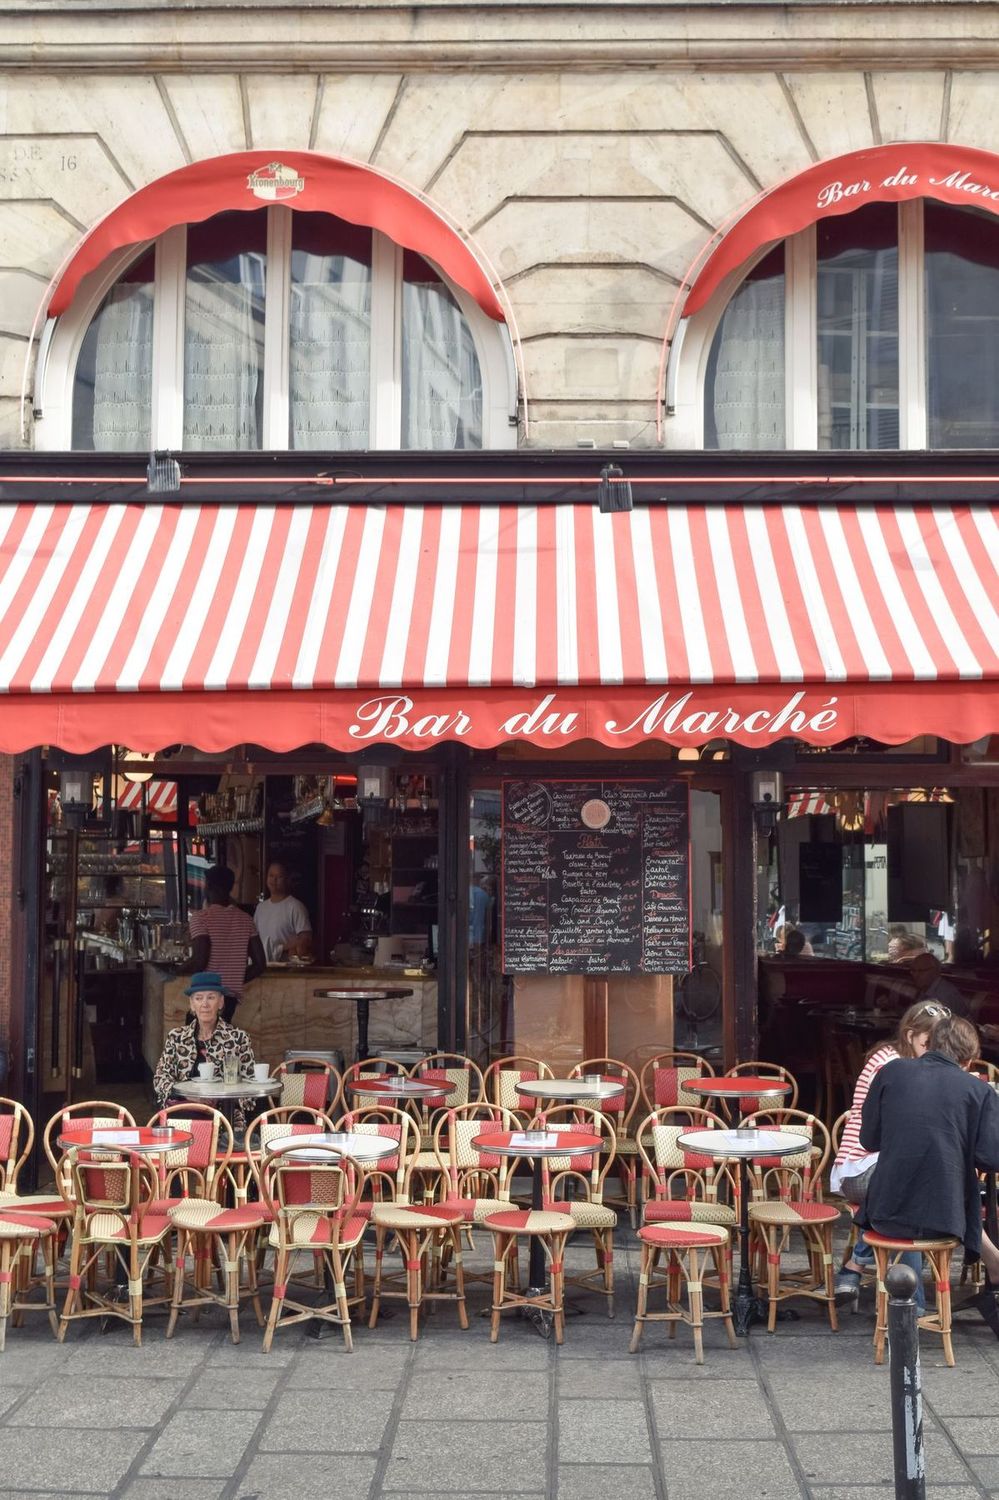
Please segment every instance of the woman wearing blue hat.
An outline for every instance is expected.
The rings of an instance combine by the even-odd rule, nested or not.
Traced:
[[[237,1057],[239,1079],[253,1079],[254,1055],[246,1032],[225,1021],[222,1016],[225,994],[221,977],[217,972],[195,973],[184,993],[189,997],[194,1018],[189,1024],[169,1031],[153,1080],[154,1091],[161,1108],[180,1101],[173,1093],[174,1085],[199,1077],[199,1065],[210,1064],[214,1069],[214,1078],[224,1078],[224,1062],[227,1055]],[[244,1128],[246,1100],[239,1099],[234,1110],[234,1124],[238,1130]]]

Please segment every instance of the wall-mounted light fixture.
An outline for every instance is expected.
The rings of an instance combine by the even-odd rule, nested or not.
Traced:
[[[633,495],[631,483],[626,479],[620,465],[606,464],[601,470],[598,488],[598,508],[602,514],[633,510]]]
[[[783,797],[783,774],[778,771],[757,771],[752,774],[751,787],[751,797],[757,829],[762,834],[770,834],[775,827],[782,809]]]

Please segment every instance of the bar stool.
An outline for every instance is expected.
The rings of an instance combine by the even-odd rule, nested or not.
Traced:
[[[552,1317],[556,1344],[562,1345],[564,1338],[564,1271],[565,1245],[570,1234],[578,1227],[567,1213],[528,1209],[513,1210],[488,1215],[483,1225],[492,1232],[494,1241],[494,1275],[490,1342],[498,1341],[501,1313],[515,1307],[532,1307]],[[519,1236],[537,1237],[541,1240],[550,1273],[550,1289],[529,1287],[524,1293],[507,1285],[508,1263],[512,1257],[516,1262]]]
[[[724,1320],[730,1347],[736,1347],[736,1338],[731,1314],[728,1272],[728,1230],[720,1226],[702,1224],[695,1228],[653,1224],[638,1230],[642,1248],[636,1316],[630,1349],[633,1354],[638,1351],[646,1322],[661,1321],[670,1323],[670,1337],[674,1338],[677,1324],[682,1321],[692,1327],[696,1363],[703,1364],[702,1328],[705,1318],[720,1318]],[[713,1260],[720,1292],[721,1310],[703,1310],[702,1271],[709,1254]],[[667,1306],[665,1312],[648,1312],[649,1288],[662,1287],[666,1292]],[[681,1278],[686,1281],[689,1311],[680,1304]],[[663,1254],[667,1256],[666,1270],[657,1277],[656,1270]],[[706,1252],[703,1261],[698,1257],[701,1251]]]
[[[4,1351],[7,1324],[12,1312],[16,1323],[24,1311],[46,1311],[48,1315],[53,1334],[58,1334],[58,1322],[55,1304],[55,1242],[58,1231],[57,1224],[36,1214],[19,1213],[5,1209],[0,1211],[0,1352]],[[44,1258],[45,1303],[31,1302],[18,1298],[15,1293],[22,1261],[26,1262],[29,1275],[39,1243],[42,1247]]]
[[[865,1228],[864,1239],[874,1252],[877,1278],[876,1323],[874,1338],[875,1364],[883,1364],[887,1331],[888,1294],[886,1284],[887,1271],[904,1252],[919,1251],[929,1259],[933,1270],[936,1295],[936,1311],[921,1316],[917,1322],[920,1330],[941,1334],[945,1362],[950,1368],[955,1365],[951,1333],[951,1303],[950,1274],[951,1258],[959,1246],[959,1241],[949,1237],[906,1239],[881,1234]]]
[[[413,1206],[403,1203],[376,1203],[372,1206],[371,1221],[376,1233],[375,1272],[369,1328],[376,1327],[382,1297],[405,1297],[409,1307],[411,1340],[417,1340],[420,1309],[428,1298],[457,1302],[459,1321],[462,1330],[469,1327],[465,1298],[461,1245],[461,1231],[464,1215],[460,1208],[441,1204]],[[405,1275],[405,1289],[398,1284],[399,1273],[382,1273],[386,1238],[393,1234],[402,1253]],[[445,1289],[435,1277],[435,1264],[439,1258],[439,1250],[445,1245],[453,1252],[455,1289]]]
[[[192,1198],[168,1210],[169,1217],[178,1234],[178,1250],[175,1265],[174,1286],[166,1338],[173,1336],[180,1312],[208,1305],[220,1306],[228,1312],[232,1344],[240,1343],[239,1308],[240,1299],[251,1298],[259,1327],[264,1326],[256,1275],[256,1236],[271,1218],[259,1202],[227,1209],[215,1201]],[[211,1287],[211,1249],[199,1249],[199,1243],[216,1237],[218,1261],[224,1274],[224,1290],[220,1293]],[[188,1250],[193,1250],[194,1280],[184,1275]],[[240,1271],[245,1262],[248,1284],[241,1288]],[[185,1286],[191,1286],[191,1295],[184,1297]]]

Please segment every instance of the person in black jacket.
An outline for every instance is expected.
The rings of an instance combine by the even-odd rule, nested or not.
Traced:
[[[880,1153],[862,1211],[865,1227],[900,1238],[952,1236],[962,1242],[970,1256],[982,1256],[991,1284],[977,1300],[980,1311],[999,1337],[999,1320],[994,1289],[999,1285],[999,1250],[983,1235],[981,1199],[977,1170],[999,1171],[999,1096],[986,1082],[967,1073],[970,1063],[979,1053],[979,1037],[973,1025],[961,1017],[946,1015],[935,1024],[925,1056],[915,1059],[897,1059],[886,1064],[875,1077],[862,1110],[860,1141],[865,1150]]]

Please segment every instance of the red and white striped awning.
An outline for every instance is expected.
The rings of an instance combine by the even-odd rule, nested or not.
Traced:
[[[46,743],[77,750],[117,740],[146,751],[179,741],[216,749],[247,741],[282,750],[313,741],[350,749],[384,739],[409,748],[448,738],[483,747],[518,737],[549,745],[585,737],[620,747],[651,737],[684,744],[721,736],[756,745],[791,734],[818,744],[860,733],[895,744],[924,732],[967,741],[999,728],[999,512],[981,506],[823,507],[660,505],[606,516],[589,506],[144,504],[0,506],[0,750]]]
[[[177,782],[153,778],[145,783],[123,781],[117,799],[118,810],[133,811],[142,811],[144,803],[143,793],[145,792],[145,811],[149,817],[163,821],[175,821],[177,812]]]

